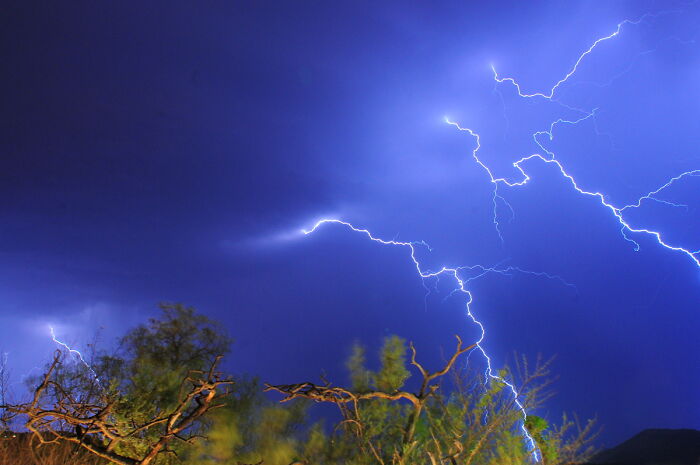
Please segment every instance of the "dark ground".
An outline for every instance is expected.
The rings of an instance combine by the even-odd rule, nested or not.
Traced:
[[[594,457],[592,464],[621,465],[700,465],[700,431],[689,429],[648,429],[639,433],[628,440],[612,448],[603,451]]]

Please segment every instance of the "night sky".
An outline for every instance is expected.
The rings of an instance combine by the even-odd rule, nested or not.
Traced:
[[[484,344],[498,368],[514,353],[556,355],[557,395],[539,415],[555,420],[563,410],[601,419],[604,443],[613,444],[647,427],[700,428],[700,268],[688,255],[662,247],[649,235],[628,233],[640,250],[622,236],[617,219],[597,199],[579,194],[554,166],[534,159],[522,164],[531,179],[525,187],[499,187],[497,211],[502,241],[493,222],[493,183],[471,156],[476,138],[444,122],[446,117],[480,134],[480,157],[498,178],[522,179],[512,162],[534,153],[546,154],[531,137],[560,118],[573,121],[595,108],[595,115],[576,124],[557,124],[551,138],[538,138],[585,190],[602,192],[616,206],[631,204],[683,172],[700,169],[700,4],[684,2],[315,2],[21,2],[5,5],[1,21],[2,74],[0,201],[0,342],[20,392],[22,378],[48,359],[55,348],[47,328],[52,324],[61,339],[82,349],[100,332],[100,347],[109,350],[115,337],[156,313],[158,301],[183,302],[224,323],[236,341],[227,366],[277,384],[317,379],[322,372],[342,384],[344,360],[354,339],[376,350],[384,335],[397,334],[413,341],[428,364],[437,364],[457,333],[473,342],[480,333],[465,317],[465,301],[448,278],[421,282],[406,248],[383,246],[341,226],[329,224],[306,236],[299,232],[322,218],[340,218],[387,240],[425,240],[433,250],[419,252],[424,267],[461,266],[516,267],[538,273],[489,274],[469,282],[473,311],[487,328]],[[686,176],[624,216],[635,227],[661,231],[668,243],[693,251],[700,249],[700,176]],[[522,93],[548,92],[596,40],[614,32],[621,21],[639,19],[589,53],[552,99],[520,97],[512,82],[496,83],[491,66],[520,83]]]

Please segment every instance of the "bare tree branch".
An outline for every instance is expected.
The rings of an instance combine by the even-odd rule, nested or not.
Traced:
[[[357,405],[362,401],[373,399],[381,399],[392,401],[403,399],[411,403],[412,407],[404,430],[402,443],[405,451],[413,442],[416,426],[426,403],[435,393],[439,389],[439,384],[431,384],[436,380],[449,372],[453,367],[459,356],[474,348],[476,344],[464,347],[460,337],[456,335],[457,347],[442,369],[434,372],[427,371],[417,360],[416,350],[413,344],[409,345],[412,354],[410,363],[421,373],[422,379],[419,391],[415,393],[404,391],[387,392],[379,391],[356,392],[340,387],[332,387],[327,381],[325,385],[318,385],[309,382],[286,385],[274,385],[266,384],[265,392],[274,391],[285,395],[279,402],[285,402],[299,398],[311,399],[317,402],[328,402],[338,405],[345,418],[345,422],[351,422],[361,425]],[[356,413],[349,416],[349,410],[344,406],[352,404]],[[373,450],[373,455],[382,463],[380,455]],[[400,455],[397,460],[401,461],[403,452],[396,452]],[[361,426],[357,431],[362,431]],[[368,447],[373,446],[369,442]]]
[[[231,379],[225,378],[216,369],[222,356],[217,356],[207,371],[190,371],[181,383],[181,394],[176,405],[141,424],[126,426],[118,421],[114,414],[119,404],[119,395],[101,394],[95,402],[79,401],[71,392],[54,379],[54,374],[61,361],[61,353],[57,351],[52,362],[28,403],[15,405],[0,405],[4,409],[13,415],[26,417],[25,426],[40,445],[59,442],[73,443],[97,456],[120,465],[150,465],[160,453],[175,453],[167,447],[175,439],[189,443],[197,436],[188,432],[195,422],[209,411],[220,406],[216,401],[229,393],[224,387],[234,383]],[[155,438],[146,444],[145,451],[140,457],[131,457],[115,452],[118,445],[134,440],[143,440],[145,431],[157,431]],[[53,395],[51,404],[46,406],[47,391],[50,387]]]

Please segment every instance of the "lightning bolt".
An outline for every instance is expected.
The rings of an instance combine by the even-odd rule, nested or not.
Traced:
[[[486,361],[486,373],[489,379],[502,383],[510,390],[517,408],[521,411],[523,421],[521,428],[524,436],[532,453],[534,461],[538,461],[539,453],[534,439],[527,430],[525,423],[527,413],[520,399],[520,395],[513,384],[494,372],[491,359],[485,350],[483,344],[486,334],[484,325],[477,319],[472,311],[473,296],[466,286],[469,281],[473,281],[476,277],[465,279],[460,276],[460,270],[479,268],[484,275],[490,272],[520,271],[561,280],[561,278],[544,273],[530,272],[514,267],[509,267],[505,270],[500,270],[494,267],[489,268],[478,265],[474,267],[448,267],[444,266],[437,271],[424,270],[416,256],[416,248],[420,246],[428,247],[424,241],[412,242],[407,242],[392,240],[385,240],[374,236],[369,230],[356,227],[350,223],[337,219],[321,219],[315,223],[313,228],[301,230],[305,235],[309,235],[325,224],[338,224],[346,227],[355,232],[363,234],[369,239],[380,244],[407,248],[410,252],[410,257],[417,272],[421,279],[438,278],[444,275],[454,279],[456,287],[453,293],[460,293],[466,296],[466,313],[469,319],[479,328],[480,336],[475,345]]]
[[[633,204],[626,205],[619,210],[622,211],[629,208],[639,208],[644,200],[649,200],[675,207],[683,207],[687,208],[689,206],[682,204],[678,204],[660,199],[654,197],[663,190],[667,188],[680,179],[691,176],[700,176],[700,170],[692,170],[681,174],[672,178],[666,183],[660,187],[642,196]]]
[[[663,239],[661,232],[641,227],[635,227],[629,224],[623,216],[623,211],[628,208],[639,207],[644,199],[653,199],[653,195],[667,188],[676,181],[685,177],[700,175],[700,170],[687,171],[673,178],[657,189],[641,197],[634,204],[617,207],[608,201],[603,193],[599,192],[586,190],[579,186],[574,177],[567,172],[561,162],[557,160],[552,152],[548,152],[548,157],[537,153],[523,157],[511,164],[522,175],[521,179],[510,181],[502,177],[495,177],[489,167],[478,158],[477,153],[480,147],[480,136],[471,129],[462,127],[457,123],[445,118],[446,122],[461,131],[467,132],[476,139],[476,147],[471,154],[476,161],[488,174],[491,182],[494,186],[494,220],[499,236],[502,240],[495,209],[496,198],[501,198],[498,192],[498,186],[503,185],[510,187],[520,187],[526,185],[531,179],[521,164],[531,160],[539,160],[544,163],[554,165],[563,177],[567,179],[571,185],[578,193],[595,198],[614,215],[621,227],[621,233],[626,240],[634,244],[635,250],[639,250],[639,244],[628,236],[626,232],[647,234],[655,238],[656,242],[667,249],[682,253],[689,257],[696,266],[700,267],[700,260],[698,256],[698,251],[692,251],[683,247],[670,244]],[[673,206],[682,206],[677,203]]]
[[[537,147],[542,150],[542,154],[536,153],[521,158],[511,164],[521,176],[512,179],[497,176],[479,156],[481,145],[480,135],[475,131],[445,117],[446,123],[472,136],[476,142],[471,155],[476,164],[482,168],[493,186],[492,197],[493,212],[492,220],[499,238],[503,241],[498,212],[499,203],[505,205],[513,212],[512,207],[499,191],[499,187],[513,188],[525,186],[531,179],[524,166],[527,162],[536,160],[555,167],[577,193],[595,199],[614,216],[619,225],[623,238],[634,245],[635,250],[639,250],[639,244],[629,235],[640,234],[651,236],[661,247],[686,255],[696,266],[700,267],[699,250],[694,251],[668,242],[661,232],[642,227],[633,226],[624,216],[625,211],[640,207],[647,200],[673,207],[688,207],[685,205],[661,199],[656,196],[681,179],[700,176],[700,169],[687,171],[675,176],[659,187],[641,196],[633,203],[621,206],[613,205],[602,192],[587,190],[580,185],[557,158],[555,154],[543,145],[542,139],[547,138],[552,142],[556,128],[560,125],[576,125],[590,118],[594,121],[597,108],[589,111],[571,107],[555,99],[556,92],[575,74],[586,57],[602,44],[619,36],[626,25],[637,25],[649,17],[656,17],[669,11],[656,14],[646,14],[635,20],[625,20],[619,23],[613,32],[596,40],[580,54],[568,72],[547,91],[528,93],[524,92],[522,87],[513,77],[501,77],[492,65],[493,78],[497,85],[507,83],[512,84],[521,98],[542,98],[582,114],[581,118],[573,120],[558,119],[551,123],[548,129],[535,132],[532,137]],[[487,379],[501,383],[509,389],[517,406],[521,411],[523,420],[522,429],[523,435],[531,451],[534,461],[539,461],[539,454],[535,441],[524,426],[527,414],[515,386],[494,372],[490,358],[483,346],[486,335],[484,325],[477,319],[472,311],[473,296],[467,287],[468,283],[490,273],[509,275],[514,272],[529,274],[561,281],[565,285],[575,287],[556,275],[526,270],[511,266],[505,267],[496,266],[486,267],[481,265],[456,267],[444,266],[437,271],[425,270],[416,256],[417,247],[429,247],[423,242],[406,242],[375,237],[369,230],[356,227],[350,223],[338,219],[328,218],[316,222],[312,228],[301,231],[306,235],[311,234],[324,224],[337,224],[364,235],[370,240],[383,245],[407,248],[416,271],[422,280],[447,276],[453,278],[456,286],[451,294],[460,293],[466,297],[466,316],[480,329],[480,336],[475,346],[487,362]],[[466,269],[478,273],[470,278],[461,275]]]
[[[474,265],[470,266],[462,266],[457,269],[461,270],[468,270],[473,271],[478,269],[479,273],[472,277],[465,279],[465,284],[485,276],[491,273],[498,274],[505,276],[512,276],[512,272],[546,278],[550,280],[558,281],[565,286],[569,287],[578,292],[577,288],[574,284],[570,283],[560,276],[551,274],[546,272],[527,270],[519,267],[513,266],[499,267],[499,265],[488,267],[481,265]]]
[[[636,25],[640,23],[645,19],[649,17],[655,17],[663,13],[654,14],[648,13],[635,20],[630,20],[626,19],[617,24],[615,31],[608,35],[597,39],[582,53],[579,56],[572,67],[567,74],[553,85],[550,90],[546,92],[524,93],[521,86],[514,78],[509,77],[501,78],[493,65],[491,65],[495,81],[498,83],[508,82],[515,86],[520,97],[528,98],[539,97],[550,100],[554,99],[554,95],[558,88],[569,80],[576,72],[582,61],[590,54],[602,43],[618,36],[622,31],[622,27],[627,24]]]
[[[80,351],[72,348],[57,338],[53,327],[49,325],[50,334],[53,341],[58,345],[63,348],[76,360],[80,361],[88,370],[94,378],[99,384],[101,383],[99,378],[97,374],[89,363],[85,359]]]
[[[476,163],[484,169],[494,187],[492,196],[493,210],[493,222],[500,240],[504,241],[498,219],[497,207],[499,199],[513,209],[500,194],[498,189],[501,184],[510,187],[520,187],[526,185],[531,179],[523,166],[525,162],[536,160],[555,166],[561,174],[579,194],[596,198],[603,207],[607,208],[618,221],[623,238],[633,244],[636,251],[640,248],[639,243],[630,237],[629,233],[645,234],[654,238],[657,243],[666,249],[684,254],[698,267],[700,267],[699,251],[672,244],[664,239],[661,232],[642,227],[633,226],[624,217],[625,210],[640,207],[643,201],[648,200],[674,207],[688,207],[685,205],[667,201],[654,197],[677,181],[687,177],[700,176],[700,169],[686,171],[672,178],[660,187],[638,198],[636,202],[619,207],[612,204],[602,192],[587,190],[581,187],[574,177],[566,171],[563,165],[556,157],[554,153],[546,149],[540,141],[541,136],[547,136],[550,141],[554,139],[554,129],[561,124],[576,125],[590,118],[594,119],[597,108],[587,112],[579,120],[569,120],[559,119],[550,124],[549,129],[535,132],[532,136],[535,143],[545,155],[537,153],[523,157],[511,164],[521,175],[519,179],[509,180],[503,177],[496,177],[488,165],[479,158],[478,153],[481,147],[480,135],[470,128],[464,127],[446,117],[445,122],[474,137],[476,143],[471,155]],[[638,24],[648,17],[659,16],[652,14],[645,14],[637,20],[625,20],[619,23],[613,33],[598,39],[578,57],[570,71],[547,92],[524,93],[520,84],[513,77],[501,78],[493,66],[494,80],[499,84],[506,82],[511,83],[516,89],[519,96],[523,98],[533,98],[538,97],[553,101],[555,92],[575,74],[582,61],[602,43],[619,35],[624,24]],[[582,112],[584,110],[573,109]]]

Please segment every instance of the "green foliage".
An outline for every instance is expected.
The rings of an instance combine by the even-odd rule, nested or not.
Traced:
[[[80,363],[61,363],[55,368],[47,393],[46,406],[51,409],[52,400],[64,397],[64,392],[70,393],[72,398],[83,404],[110,403],[110,423],[115,424],[119,431],[129,431],[171,411],[181,401],[191,385],[184,381],[190,372],[209,370],[216,357],[228,353],[231,340],[219,324],[198,313],[194,309],[178,304],[161,304],[161,315],[127,332],[119,341],[120,350],[115,354],[98,354],[92,345],[92,353],[89,358],[91,369]],[[143,457],[148,445],[154,443],[163,434],[164,424],[145,429],[118,444],[113,450],[120,455],[134,458]],[[201,418],[188,429],[193,434],[207,430],[207,418]],[[177,454],[160,454],[155,463],[160,464],[178,463]],[[182,453],[186,447],[180,440],[169,445],[171,452]],[[38,385],[39,377],[28,381],[34,386]],[[64,354],[64,360],[70,359]]]
[[[548,430],[550,427],[549,423],[543,418],[533,415],[529,415],[525,423],[525,427],[535,440],[537,444],[543,460],[544,464],[557,463],[559,456],[559,450],[562,445],[562,441],[560,437]]]
[[[381,368],[374,378],[374,383],[377,389],[384,392],[391,393],[396,391],[403,387],[406,381],[410,377],[410,373],[406,366],[406,355],[407,349],[405,340],[395,335],[386,338],[380,352]]]
[[[327,448],[327,438],[319,422],[307,427],[306,402],[294,402],[287,406],[281,406],[264,397],[259,382],[255,379],[239,379],[225,406],[219,409],[211,416],[205,439],[199,442],[185,454],[186,463],[194,465],[207,465],[237,463],[253,464],[264,460],[265,465],[289,465],[292,461],[305,457],[317,460],[325,456]]]
[[[367,442],[371,443],[376,453],[385,460],[390,460],[391,455],[401,446],[404,429],[408,420],[408,411],[405,405],[390,402],[380,399],[361,401],[358,407],[361,413],[362,430],[362,439],[357,449],[363,455],[367,453]],[[347,365],[351,368],[350,376],[354,386],[360,376],[369,381],[366,385],[359,384],[363,389],[357,392],[365,392],[371,390],[392,393],[402,389],[410,375],[406,365],[406,357],[407,349],[405,340],[397,336],[390,336],[385,338],[379,353],[379,370],[375,372],[368,370],[364,367],[364,357],[365,349],[356,344]],[[361,457],[346,457],[347,460],[353,458],[358,463],[365,463]],[[351,427],[357,432],[358,424]]]
[[[543,432],[549,427],[549,423],[543,418],[538,416],[532,415],[528,415],[528,416],[525,422],[525,426],[529,433],[536,437],[541,437]]]
[[[232,341],[219,324],[196,312],[193,308],[177,304],[160,304],[162,314],[160,318],[151,318],[147,325],[141,325],[128,332],[121,340],[120,345],[124,353],[122,357],[114,357],[108,362],[120,370],[111,373],[111,379],[134,397],[157,408],[172,401],[177,395],[181,380],[190,370],[206,370],[217,356],[228,353]]]
[[[160,304],[162,312],[161,318],[150,318],[148,324],[139,326],[128,333],[122,338],[122,345],[126,348],[132,367],[145,361],[160,364],[166,369],[184,367],[192,369],[205,369],[214,357],[228,353],[232,340],[228,337],[220,324],[211,320],[206,316],[196,313],[194,309],[180,304]]]
[[[365,366],[366,361],[365,348],[357,342],[353,344],[351,354],[346,362],[346,366],[349,372],[351,383],[351,387],[353,391],[361,393],[369,391],[372,377],[372,374]]]
[[[156,462],[160,465],[183,463],[194,465],[243,464],[287,465],[293,463],[340,465],[403,465],[414,464],[507,465],[527,463],[532,455],[522,437],[522,417],[510,390],[503,384],[455,364],[447,375],[430,381],[429,395],[418,408],[403,395],[399,401],[382,397],[409,392],[407,382],[411,375],[406,341],[398,336],[385,337],[378,355],[377,371],[367,368],[366,348],[355,343],[346,362],[352,392],[358,395],[378,393],[383,395],[339,405],[343,420],[333,428],[324,428],[322,423],[309,421],[307,401],[296,400],[279,406],[264,395],[256,378],[238,377],[223,405],[193,424],[188,432],[202,437],[190,445],[176,441],[169,449],[176,454],[160,454]],[[120,341],[121,351],[111,356],[95,354],[93,368],[99,373],[103,388],[98,387],[93,376],[82,364],[64,366],[55,372],[55,380],[86,403],[94,398],[97,389],[105,389],[114,400],[113,419],[127,430],[169,411],[182,398],[183,380],[191,370],[206,370],[217,356],[228,353],[231,341],[221,326],[190,308],[177,304],[163,304],[161,316],[129,331]],[[552,425],[543,417],[528,415],[525,427],[535,440],[544,465],[573,464],[591,452],[585,446],[592,427],[590,422],[576,435],[570,433],[573,422],[564,417],[560,426]],[[526,359],[519,364],[516,358],[516,370],[501,369],[498,375],[519,384],[520,400],[529,411],[536,411],[548,396],[548,362],[539,363],[530,371]],[[117,453],[136,458],[162,433],[154,427],[117,446]]]
[[[183,379],[193,370],[207,370],[217,356],[228,353],[232,341],[219,324],[181,304],[160,304],[161,314],[159,318],[151,318],[146,325],[141,325],[131,330],[120,340],[121,354],[103,357],[100,362],[101,371],[105,372],[111,389],[119,392],[119,408],[115,410],[115,417],[126,424],[141,424],[174,407],[181,399]],[[158,436],[160,430],[154,429],[121,446],[117,452],[133,456],[142,455],[146,441]],[[175,455],[160,457],[158,463],[176,463]],[[184,444],[175,444],[175,452],[184,450]],[[192,429],[197,430],[206,426],[199,422]]]
[[[314,463],[362,465],[366,464],[403,465],[425,463],[449,463],[469,465],[511,465],[531,462],[532,454],[522,436],[522,414],[506,385],[484,377],[467,369],[453,368],[447,377],[439,379],[439,385],[422,410],[416,410],[412,403],[376,398],[359,401],[356,406],[341,409],[345,419],[329,438],[315,441]],[[360,394],[380,391],[389,394],[404,390],[410,374],[407,362],[407,348],[404,339],[392,336],[385,339],[379,354],[379,370],[374,372],[366,368],[366,350],[358,344],[354,345],[346,364],[353,392]],[[548,421],[541,417],[529,415],[525,426],[534,438],[546,465],[577,463],[590,454],[590,450],[581,450],[580,446],[590,439],[588,430],[578,435],[564,435],[564,428],[552,429]],[[524,359],[513,374],[506,367],[498,372],[499,376],[520,384],[521,400],[529,411],[536,410],[549,395],[546,389],[549,383],[549,362],[538,361],[532,370]],[[418,415],[413,435],[405,435],[414,415]]]

